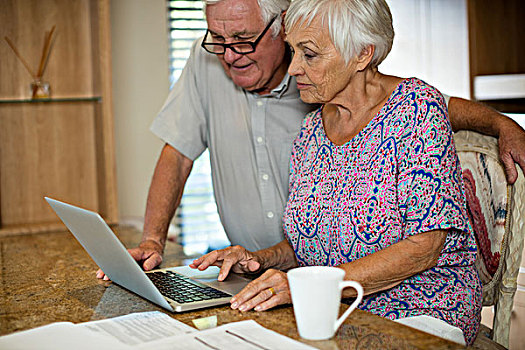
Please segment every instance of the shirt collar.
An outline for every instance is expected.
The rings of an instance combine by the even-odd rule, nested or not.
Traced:
[[[253,95],[259,98],[270,97],[280,98],[287,92],[290,85],[291,77],[287,72],[280,84],[269,93],[263,95],[259,95],[255,93],[250,93]]]
[[[280,84],[274,89],[271,92],[271,94],[279,98],[281,98],[284,93],[288,90],[289,82],[290,84],[291,77],[287,72]]]

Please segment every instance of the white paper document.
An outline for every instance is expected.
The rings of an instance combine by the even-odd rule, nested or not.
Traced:
[[[293,349],[299,350],[316,349],[305,344],[299,342],[263,327],[253,320],[247,320],[223,325],[216,328],[206,330],[192,333],[181,336],[167,338],[135,347],[135,349],[146,350],[177,350],[181,349],[196,350],[251,350],[249,349],[260,350],[268,349],[283,350]]]
[[[405,325],[431,334],[460,344],[462,345],[466,345],[462,330],[459,328],[451,325],[439,319],[425,315],[412,316],[414,317],[402,318],[394,321]]]
[[[66,322],[53,323],[49,325],[0,337],[0,349],[27,350],[39,349],[43,350],[70,349],[88,350],[95,349],[127,350],[133,349],[132,345],[140,344],[151,341],[176,335],[180,335],[197,331],[197,330],[158,311],[137,313],[109,319],[78,324]]]
[[[55,323],[45,326],[0,337],[0,349],[27,350],[32,349],[52,350],[73,349],[86,350],[90,349],[105,350],[136,350],[207,349],[225,350],[248,349],[313,349],[313,348],[263,327],[253,320],[230,323],[215,328],[199,331],[158,311],[132,314],[104,320],[75,324],[68,322]]]
[[[132,348],[120,342],[113,338],[105,336],[96,336],[91,331],[77,327],[75,324],[68,322],[59,322],[29,330],[15,333],[0,337],[0,349],[21,350],[32,350],[36,349],[43,350],[69,349],[82,350],[103,349],[128,350]]]
[[[196,332],[197,330],[179,321],[178,321],[163,313],[157,311],[151,312],[135,313],[119,317],[97,321],[78,324],[77,327],[84,328],[96,333],[112,337],[122,343],[129,345],[135,345],[153,341],[159,339],[187,333]]]

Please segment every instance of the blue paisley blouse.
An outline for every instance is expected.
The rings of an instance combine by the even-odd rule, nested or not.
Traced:
[[[409,278],[395,287],[365,297],[359,308],[392,319],[424,314],[441,319],[463,330],[467,344],[473,343],[479,326],[481,306],[481,284],[475,267],[476,243],[468,218],[461,171],[443,97],[436,89],[415,78],[402,80],[384,106],[365,128],[344,145],[337,146],[330,141],[324,131],[320,109],[307,115],[292,150],[289,197],[283,220],[286,237],[293,248],[300,266],[313,265],[335,266],[364,257],[413,235],[433,230],[448,230],[446,241],[436,266]]]

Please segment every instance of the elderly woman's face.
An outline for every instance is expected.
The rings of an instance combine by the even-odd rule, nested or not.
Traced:
[[[291,47],[294,54],[293,58],[288,70],[290,75],[296,76],[297,86],[300,91],[300,96],[303,101],[309,103],[328,103],[338,96],[338,94],[348,86],[352,77],[356,70],[355,60],[351,60],[347,65],[343,58],[336,49],[330,38],[327,26],[322,26],[320,19],[314,18],[310,24],[298,24],[287,30],[287,35],[286,39]]]

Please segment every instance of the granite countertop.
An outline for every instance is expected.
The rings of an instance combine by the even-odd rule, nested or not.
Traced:
[[[110,282],[100,281],[95,278],[96,265],[69,232],[50,233],[5,237],[0,237],[0,335],[42,326],[53,322],[68,321],[76,323],[108,318],[136,312],[151,311],[161,311],[180,321],[192,326],[193,319],[216,315],[219,324],[251,319],[272,330],[320,349],[449,349],[464,348],[458,345],[359,310],[354,311],[338,331],[335,338],[324,341],[307,341],[299,338],[296,327],[292,308],[288,306],[262,312],[253,311],[242,313],[227,306],[183,313],[171,313]],[[183,264],[185,257],[180,245],[168,241],[165,252],[163,268]],[[115,228],[116,233],[126,247],[132,247],[139,243],[140,235],[136,230],[128,228]]]

